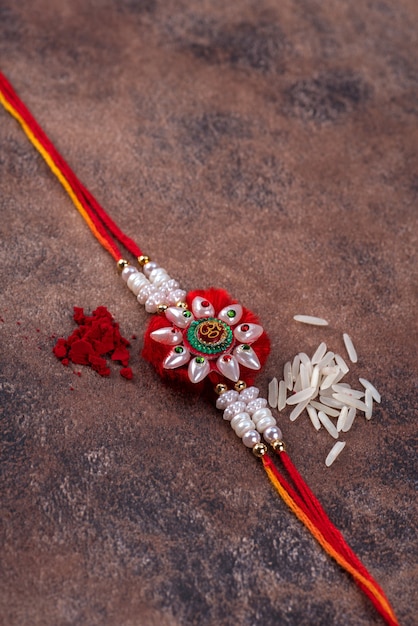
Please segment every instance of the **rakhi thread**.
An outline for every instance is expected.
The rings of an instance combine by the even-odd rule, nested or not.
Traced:
[[[345,541],[339,530],[331,522],[322,507],[285,452],[280,430],[264,399],[258,397],[258,389],[250,386],[238,377],[243,373],[249,382],[263,364],[269,352],[269,339],[255,316],[233,300],[222,290],[198,291],[186,294],[166,272],[142,253],[137,244],[123,233],[93,196],[84,186],[58,152],[5,77],[0,71],[0,103],[18,121],[29,140],[41,155],[68,194],[95,237],[116,261],[128,286],[148,312],[165,314],[154,317],[148,328],[143,356],[153,363],[163,376],[192,384],[195,388],[207,382],[214,386],[219,397],[215,404],[246,446],[261,459],[267,475],[283,500],[331,557],[348,572],[390,626],[397,626],[398,622],[391,606],[383,591]],[[261,442],[261,435],[276,450],[293,486],[284,478],[267,453],[267,446]],[[117,242],[138,260],[143,269],[143,273],[130,266],[122,257]],[[234,381],[234,389],[229,389],[225,381]]]

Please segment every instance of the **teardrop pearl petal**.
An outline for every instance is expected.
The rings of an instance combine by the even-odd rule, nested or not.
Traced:
[[[166,327],[155,330],[149,334],[156,342],[168,345],[177,345],[181,343],[183,338],[181,331],[177,330],[172,327]]]
[[[163,367],[166,369],[175,369],[183,365],[187,364],[190,359],[190,353],[188,349],[183,347],[183,351],[181,353],[177,353],[174,348],[166,358],[163,363]]]
[[[240,322],[243,312],[243,307],[239,304],[232,304],[223,308],[220,312],[217,317],[229,325],[234,325]],[[234,316],[228,315],[228,312],[232,312],[236,314]]]
[[[195,317],[195,318],[199,319],[207,317],[213,317],[215,314],[215,310],[213,306],[209,301],[204,298],[198,296],[193,299],[192,306],[192,311]],[[202,303],[207,303],[209,306],[203,306]]]
[[[220,356],[217,360],[217,367],[220,372],[227,378],[235,382],[239,381],[240,371],[239,364],[236,358],[230,355]]]
[[[246,349],[245,350],[243,346],[239,346],[234,350],[234,354],[238,362],[242,365],[250,369],[255,370],[260,370],[261,366],[260,362],[255,352],[252,348]]]
[[[210,365],[206,358],[202,357],[204,362],[199,363],[196,358],[192,359],[189,364],[188,373],[189,378],[192,383],[197,383],[201,381],[206,377],[210,370]]]
[[[234,336],[239,342],[248,344],[252,343],[258,339],[262,335],[263,331],[263,327],[257,324],[246,323],[239,326],[234,330]]]
[[[188,327],[194,319],[193,315],[188,311],[182,308],[178,307],[169,307],[165,312],[167,319],[178,327],[183,329]],[[190,313],[190,316],[185,315],[186,313]]]

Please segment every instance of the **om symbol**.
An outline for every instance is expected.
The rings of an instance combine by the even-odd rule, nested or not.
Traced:
[[[225,330],[224,326],[221,321],[215,319],[206,320],[199,325],[197,334],[200,341],[207,344],[210,343],[210,344],[217,343],[223,340],[225,336]]]

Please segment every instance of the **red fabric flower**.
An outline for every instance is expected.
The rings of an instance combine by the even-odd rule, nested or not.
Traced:
[[[211,390],[219,381],[230,386],[239,380],[244,380],[247,385],[252,385],[256,374],[264,364],[270,351],[270,342],[257,317],[250,311],[243,307],[224,290],[212,288],[207,290],[196,290],[187,295],[188,310],[169,306],[164,315],[154,317],[150,322],[145,335],[142,356],[154,365],[161,376],[167,380],[190,384],[197,390],[201,391],[206,386]]]

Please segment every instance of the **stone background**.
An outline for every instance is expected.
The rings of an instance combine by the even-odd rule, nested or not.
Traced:
[[[349,542],[385,590],[403,626],[417,624],[416,474],[416,344],[418,147],[418,6],[415,0],[323,1],[117,0],[0,0],[0,66],[74,170],[122,227],[187,289],[221,286],[259,314],[272,339],[272,353],[258,383],[265,395],[268,381],[281,372],[284,362],[302,350],[311,354],[321,340],[343,354],[342,332],[350,332],[361,357],[348,378],[355,385],[358,375],[372,380],[384,396],[371,422],[358,419],[339,460],[328,470],[323,461],[333,442],[323,431],[317,434],[303,416],[291,425],[286,412],[280,419],[291,456]],[[208,625],[363,626],[383,623],[349,578],[321,550],[272,490],[258,462],[242,445],[214,408],[201,399],[162,386],[152,368],[138,356],[147,316],[116,275],[113,261],[96,242],[63,191],[16,123],[0,110],[1,354],[1,506],[0,622],[6,626],[149,626]],[[133,382],[122,380],[116,366],[108,380],[83,367],[63,368],[51,353],[56,338],[73,332],[72,309],[75,304],[89,311],[102,304],[108,307],[132,342]],[[331,324],[325,329],[299,325],[291,319],[296,312],[325,316]]]

